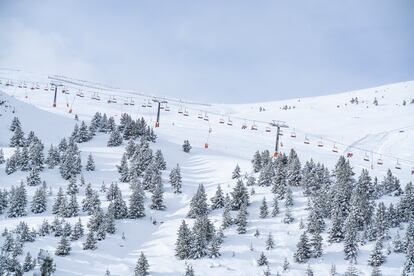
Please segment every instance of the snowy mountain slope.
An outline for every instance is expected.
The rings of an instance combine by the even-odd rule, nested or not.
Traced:
[[[414,166],[413,133],[414,104],[409,104],[414,94],[414,81],[376,88],[322,97],[289,100],[278,102],[232,105],[215,104],[206,106],[169,102],[171,112],[161,111],[161,127],[156,130],[159,140],[151,147],[162,149],[169,169],[180,163],[183,175],[183,193],[177,196],[173,194],[168,182],[168,174],[164,172],[166,211],[152,211],[147,207],[147,217],[139,220],[123,220],[117,222],[118,232],[99,243],[96,251],[83,251],[81,242],[73,242],[71,255],[67,257],[56,257],[58,275],[104,275],[106,267],[115,275],[131,275],[140,251],[144,251],[150,263],[152,275],[182,275],[185,265],[174,257],[174,244],[176,240],[176,231],[188,212],[188,204],[199,183],[204,183],[209,198],[214,195],[217,183],[221,183],[224,192],[230,192],[235,183],[231,179],[231,172],[238,163],[243,172],[251,172],[250,158],[256,150],[273,150],[275,137],[274,127],[270,133],[264,131],[271,120],[283,120],[290,126],[281,138],[283,144],[282,151],[286,152],[291,148],[295,148],[303,162],[311,158],[324,163],[332,169],[340,154],[352,151],[354,155],[350,160],[357,174],[364,168],[369,168],[371,175],[383,176],[389,167],[405,183],[413,179],[410,168]],[[14,114],[20,117],[25,132],[32,128],[44,142],[47,148],[50,143],[56,143],[61,137],[69,135],[73,128],[75,113],[82,120],[88,121],[96,111],[104,112],[117,118],[125,111],[135,117],[143,116],[154,125],[156,117],[156,109],[141,106],[149,97],[135,97],[135,106],[123,105],[124,92],[115,90],[107,95],[101,91],[101,102],[90,99],[91,91],[84,90],[85,97],[75,97],[78,88],[71,89],[67,97],[59,91],[57,108],[52,107],[53,91],[34,90],[2,85],[1,89],[6,95],[2,95],[17,113],[4,113],[0,120],[1,147],[5,147],[8,157],[12,151],[6,147],[9,136],[8,126]],[[272,231],[277,248],[267,253],[273,272],[280,271],[285,257],[290,260],[291,269],[287,275],[303,275],[307,265],[298,265],[291,260],[301,231],[298,227],[300,218],[307,219],[306,200],[300,189],[294,190],[295,204],[293,210],[296,222],[288,225],[282,223],[284,208],[279,216],[263,220],[258,218],[258,208],[264,195],[270,203],[271,195],[268,188],[255,187],[256,193],[251,198],[247,235],[238,235],[233,228],[225,232],[226,238],[221,251],[223,256],[218,259],[189,260],[198,275],[258,275],[263,269],[256,266],[255,261],[263,247],[266,234]],[[125,147],[107,148],[108,135],[100,134],[91,141],[80,145],[84,164],[89,151],[94,155],[98,172],[84,172],[85,179],[97,189],[104,183],[108,184],[120,178],[114,165],[118,165]],[[329,245],[325,244],[322,258],[310,260],[315,275],[328,275],[331,264],[335,263],[339,272],[343,273],[349,265],[343,259],[343,247],[339,244]],[[33,226],[38,226],[45,217],[52,221],[53,215],[29,215],[28,217],[11,219],[1,215],[0,228],[13,226],[23,219]],[[403,261],[402,254],[391,254],[382,268],[384,275],[398,275]],[[65,187],[68,183],[59,177],[58,169],[44,171],[41,176],[53,189],[55,195],[59,187]],[[0,186],[8,188],[19,183],[28,174],[21,172],[5,176],[4,165],[0,165]],[[59,239],[52,236],[40,239],[26,247],[36,253],[39,247],[53,251]],[[369,275],[370,269],[365,263],[374,244],[370,243],[360,248],[358,269],[365,275]],[[46,82],[48,78],[15,73],[7,75],[3,72],[3,79],[27,80],[28,84],[34,81]],[[190,154],[182,153],[181,146],[184,139],[189,139],[193,147]],[[222,211],[215,211],[210,215],[214,224],[220,225]],[[123,195],[127,199],[131,191],[127,184],[120,184]],[[107,104],[109,94],[118,98],[118,104]],[[206,112],[210,121],[198,119],[197,114]],[[190,116],[186,117],[178,113],[179,108],[187,109]],[[227,122],[229,116],[234,126],[219,123],[221,117]],[[262,234],[260,238],[254,238],[253,234],[257,227]],[[371,170],[371,162],[362,160],[366,152],[373,161]],[[349,104],[352,97],[358,97],[360,104]],[[397,158],[402,166],[402,171],[394,168]],[[255,120],[258,127],[257,132],[249,129]],[[340,153],[331,152],[335,141]],[[384,165],[376,165],[376,159],[382,157]],[[286,105],[296,107],[287,111],[280,108]],[[150,217],[162,223],[153,226]],[[376,96],[379,103],[377,107],[371,104]],[[86,224],[88,216],[82,213],[82,221]],[[241,126],[246,121],[248,129],[242,131]],[[305,135],[309,138],[310,145],[304,144]],[[316,147],[319,140],[323,141],[324,147]],[[29,196],[33,194],[34,188],[28,187]],[[80,191],[78,202],[82,200],[84,192]],[[109,204],[102,194],[103,206]],[[297,138],[289,137],[294,130]],[[208,138],[209,148],[203,149]],[[250,251],[250,243],[254,243],[254,250]],[[406,106],[402,106],[403,99],[408,102]],[[266,111],[259,112],[260,107],[264,107]],[[54,202],[50,196],[49,207]],[[123,231],[126,239],[120,239]],[[71,106],[74,112],[67,113]],[[384,154],[380,156],[371,152]]]

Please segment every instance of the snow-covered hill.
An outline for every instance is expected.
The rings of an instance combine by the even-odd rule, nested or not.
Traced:
[[[402,186],[413,179],[414,159],[414,103],[414,82],[406,82],[328,96],[239,105],[194,103],[171,98],[161,111],[157,143],[150,145],[154,149],[161,149],[167,162],[167,171],[163,173],[166,211],[146,210],[146,217],[136,220],[128,219],[117,221],[117,233],[98,243],[96,251],[83,251],[81,241],[72,242],[72,253],[66,257],[55,257],[58,275],[104,275],[106,269],[110,269],[112,275],[131,275],[140,251],[144,252],[150,264],[151,275],[183,275],[186,262],[177,260],[174,254],[177,229],[188,212],[189,202],[200,183],[204,183],[208,198],[213,196],[220,182],[224,192],[231,192],[235,184],[230,175],[237,163],[243,172],[251,173],[251,158],[256,150],[274,151],[276,128],[270,124],[273,120],[282,121],[287,125],[280,139],[281,152],[288,154],[291,148],[296,150],[302,163],[311,158],[333,169],[340,155],[353,155],[349,159],[357,176],[364,167],[381,180],[388,168],[401,180]],[[69,136],[76,122],[74,116],[89,123],[95,112],[105,113],[118,121],[122,113],[128,113],[135,119],[143,116],[150,125],[155,126],[157,108],[152,96],[93,83],[60,77],[51,79],[37,74],[18,71],[0,70],[0,114],[0,146],[8,157],[15,151],[7,146],[10,138],[9,124],[14,116],[18,116],[26,133],[33,129],[48,149],[50,144],[57,144],[61,138]],[[288,258],[291,268],[285,275],[304,275],[307,265],[294,263],[292,257],[300,236],[299,221],[307,219],[306,200],[300,188],[293,189],[295,204],[292,210],[296,222],[290,224],[282,223],[283,213],[275,218],[259,219],[258,212],[261,201],[265,195],[269,203],[272,197],[268,187],[255,187],[255,194],[251,196],[247,233],[239,236],[234,228],[226,230],[220,258],[189,260],[197,275],[257,275],[264,270],[256,265],[256,259],[264,247],[265,233],[273,232],[276,248],[266,253],[272,273],[281,272],[284,259]],[[120,178],[116,167],[120,162],[125,146],[110,148],[106,146],[108,135],[99,133],[93,140],[79,145],[84,165],[89,152],[95,157],[97,172],[83,172],[85,180],[98,190],[104,182],[107,186]],[[33,214],[20,218],[10,218],[1,214],[0,226],[11,229],[23,220],[36,229],[45,218],[53,222],[54,216],[49,211],[59,187],[66,187],[67,182],[60,177],[58,169],[42,171],[41,176],[52,188],[53,196],[48,197],[48,214]],[[343,258],[343,245],[325,243],[323,256],[309,261],[316,275],[329,275],[330,265],[335,264],[338,272],[343,273],[349,265]],[[34,256],[40,247],[54,252],[59,237],[38,237],[34,243],[25,244],[24,251],[30,250]],[[183,194],[176,195],[168,184],[168,172],[180,163],[183,179]],[[382,268],[384,275],[399,275],[404,259],[403,254],[391,254]],[[27,172],[19,172],[9,175],[4,172],[4,165],[0,165],[0,186],[7,189],[25,179]],[[370,275],[371,268],[365,264],[374,244],[369,243],[360,247],[358,269],[362,275]],[[56,107],[52,106],[54,93],[49,85],[51,81],[62,85],[58,90]],[[221,225],[221,211],[213,211],[210,216],[216,226]],[[181,150],[185,139],[189,140],[193,148],[189,155]],[[130,194],[129,185],[121,182],[120,187],[125,200]],[[263,234],[258,238],[252,236],[257,228]],[[86,227],[88,216],[81,212],[82,220]],[[101,199],[105,208],[109,204],[101,192]],[[28,187],[29,199],[35,190],[32,186]],[[78,201],[83,199],[84,192],[82,187]],[[74,224],[78,218],[66,219]],[[62,89],[68,90],[69,94],[62,93]],[[117,103],[107,103],[115,98]],[[150,219],[159,221],[154,225]],[[99,95],[100,100],[92,99]],[[123,232],[126,240],[121,238]]]

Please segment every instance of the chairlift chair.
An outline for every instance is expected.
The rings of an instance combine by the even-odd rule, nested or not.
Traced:
[[[183,110],[181,106],[180,106],[178,110],[179,115],[180,114],[183,114]]]
[[[223,118],[220,118],[219,121],[220,124],[224,124],[225,122]]]
[[[135,104],[134,100],[131,98],[129,104],[130,106],[134,106]]]
[[[241,129],[247,129],[247,124],[245,121],[242,125]]]
[[[141,105],[141,107],[145,108],[146,107],[146,103],[144,101]]]
[[[365,153],[363,160],[369,162],[370,160],[368,154]]]
[[[39,83],[36,83],[35,89],[36,88],[38,91],[40,88]],[[13,86],[13,85],[12,84],[12,86]]]
[[[203,119],[203,116],[201,112],[199,113],[198,114],[197,118],[199,119]]]
[[[184,116],[188,117],[189,115],[189,113],[187,109],[185,109],[183,113]]]
[[[257,131],[258,129],[257,125],[256,125],[254,121],[252,127],[251,125],[251,130],[253,130]]]
[[[98,93],[96,93],[95,99],[98,101],[102,100],[101,99]]]
[[[127,106],[129,105],[129,103],[128,99],[125,99],[123,104]]]
[[[76,94],[76,96],[80,97],[84,97],[84,95],[82,91],[78,91]]]
[[[295,131],[292,131],[290,137],[292,138],[296,138],[296,134]]]
[[[233,124],[232,120],[229,118],[228,119],[227,124],[228,126],[232,126]]]
[[[13,88],[14,84],[13,81],[10,81],[10,86],[12,86]]]
[[[383,161],[382,158],[378,158],[377,163],[379,165],[383,165]]]
[[[25,82],[23,85],[23,88],[27,88],[27,84]]]
[[[166,103],[165,107],[165,111],[170,111],[170,108]]]
[[[209,121],[209,116],[208,118],[207,112],[204,116],[203,120],[205,121]]]
[[[334,143],[333,149],[332,147],[332,152],[337,153],[338,153],[338,149],[336,145]]]
[[[309,146],[310,142],[307,136],[305,136],[304,143],[304,144],[308,144]]]
[[[22,88],[22,83],[19,83],[18,86],[18,88]],[[1,83],[1,82],[0,81],[0,83]]]
[[[402,169],[401,165],[397,159],[397,161],[395,167],[396,169],[401,170]]]
[[[317,147],[318,146],[319,147],[323,147],[324,145],[323,146],[323,141],[322,140],[318,141]]]
[[[44,87],[44,91],[48,91],[49,89],[48,85],[47,85]]]
[[[271,132],[271,128],[270,127],[266,127],[265,131],[269,133]]]

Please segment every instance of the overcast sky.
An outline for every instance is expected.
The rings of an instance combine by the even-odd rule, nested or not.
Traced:
[[[157,94],[211,102],[249,102],[328,94],[389,83],[414,79],[414,1],[408,0],[337,0],[241,1],[221,0],[213,1],[182,0],[114,1],[83,0],[63,1],[42,1],[0,0],[0,66],[16,68],[49,74],[63,74],[69,76]]]

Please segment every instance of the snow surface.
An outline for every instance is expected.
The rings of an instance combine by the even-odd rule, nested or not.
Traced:
[[[414,104],[409,104],[414,97],[414,82],[406,82],[328,96],[238,105],[185,103],[173,99],[169,100],[170,111],[161,110],[161,127],[156,129],[157,143],[152,145],[152,149],[161,149],[167,162],[168,169],[163,175],[167,211],[154,211],[149,209],[147,200],[146,217],[142,219],[117,221],[117,233],[98,243],[95,251],[82,251],[82,241],[72,242],[72,253],[66,257],[53,256],[57,264],[57,275],[104,275],[106,269],[110,269],[112,275],[132,275],[140,251],[144,252],[150,264],[150,275],[183,275],[186,262],[175,259],[174,252],[177,230],[183,218],[192,225],[192,219],[186,219],[189,201],[200,183],[204,183],[209,199],[214,193],[219,182],[225,192],[230,192],[235,182],[231,180],[231,172],[238,163],[243,172],[251,172],[250,159],[255,151],[267,149],[273,152],[276,128],[272,127],[270,133],[264,131],[272,120],[282,120],[290,127],[283,130],[284,134],[281,139],[283,153],[293,148],[297,151],[302,163],[311,158],[332,168],[340,155],[352,152],[354,156],[350,160],[356,174],[363,168],[368,168],[372,176],[382,177],[389,167],[401,181],[403,186],[414,178],[411,171],[414,166]],[[96,111],[119,118],[124,111],[135,118],[143,116],[154,125],[156,118],[156,108],[141,107],[142,103],[152,98],[134,94],[129,91],[79,81],[63,82],[71,93],[66,96],[59,91],[57,107],[52,107],[53,92],[42,90],[50,80],[45,76],[20,71],[0,70],[0,100],[5,100],[8,104],[0,106],[0,145],[8,157],[14,150],[7,147],[11,133],[8,128],[13,116],[19,116],[25,133],[32,130],[43,140],[46,149],[71,133],[75,123],[74,114],[78,115],[80,120],[89,121]],[[222,256],[218,259],[188,260],[197,275],[260,275],[264,269],[254,264],[261,251],[265,251],[272,273],[280,272],[285,256],[290,261],[291,269],[283,275],[304,275],[307,264],[296,264],[292,259],[300,233],[298,225],[301,218],[307,219],[306,200],[299,188],[293,190],[295,204],[292,210],[296,222],[287,226],[282,221],[285,209],[281,206],[281,214],[274,218],[259,219],[258,215],[260,202],[265,195],[269,204],[272,197],[269,187],[255,187],[256,194],[252,196],[246,235],[238,235],[233,227],[225,231],[225,239],[221,249]],[[107,185],[119,178],[115,165],[119,163],[125,147],[107,148],[108,135],[98,134],[92,141],[80,145],[84,165],[89,152],[95,157],[97,172],[83,172],[86,182],[90,182],[98,191],[103,182]],[[323,257],[309,261],[315,275],[328,275],[331,264],[335,264],[339,273],[344,273],[349,264],[344,260],[343,244],[329,244],[324,240]],[[12,228],[22,220],[37,228],[45,217],[51,222],[54,217],[50,211],[54,197],[50,196],[47,215],[29,213],[27,217],[11,218],[1,214],[0,228]],[[37,237],[35,243],[25,243],[24,252],[30,250],[34,256],[41,247],[54,253],[59,237]],[[183,193],[179,195],[173,194],[168,182],[168,173],[178,162],[181,166],[183,179]],[[390,254],[381,268],[384,275],[399,275],[404,259],[403,254]],[[65,187],[68,183],[61,178],[57,169],[46,169],[40,175],[52,188],[55,195],[59,187]],[[366,261],[374,244],[368,243],[360,247],[357,268],[362,275],[370,275],[371,268]],[[4,165],[0,165],[0,188],[9,188],[26,177],[27,172],[19,172],[9,175],[4,173]],[[276,247],[270,251],[264,250],[265,237],[270,231],[273,235]],[[189,155],[183,152],[181,146],[184,139],[189,139],[193,148]],[[222,210],[212,212],[210,216],[213,223],[220,226]],[[130,193],[128,184],[120,183],[125,201]],[[233,120],[233,126],[218,123],[220,118]],[[99,92],[102,101],[91,100],[91,94]],[[198,112],[209,116],[209,122],[197,118]],[[18,81],[27,81],[28,89],[17,87]],[[186,117],[178,113],[179,108],[187,109],[190,116]],[[107,104],[110,95],[117,98],[118,104]],[[32,82],[39,82],[40,89],[31,91]],[[81,88],[85,94],[84,99],[74,95]],[[359,105],[349,104],[352,97],[358,97]],[[136,106],[124,105],[133,96]],[[257,227],[262,235],[258,238],[252,236]],[[100,193],[103,206],[108,206],[104,194]],[[82,222],[86,225],[89,216],[81,214]],[[13,80],[15,86],[5,86],[6,80]],[[397,160],[402,166],[401,171],[394,168]],[[28,187],[29,199],[36,188]],[[249,130],[253,123],[257,124],[258,131]],[[84,192],[82,187],[77,202],[83,199]],[[376,164],[378,157],[385,161],[382,166]],[[310,139],[310,145],[304,144],[305,135]],[[242,123],[248,123],[248,129],[241,130]],[[366,153],[370,157],[370,162],[362,160]],[[154,218],[160,223],[153,225],[149,218]],[[331,152],[334,145],[338,147],[339,153]],[[73,113],[68,113],[67,102],[73,109]],[[373,105],[375,96],[379,102],[378,106]],[[316,146],[320,139],[325,147]],[[78,218],[66,219],[73,224]],[[291,132],[296,132],[297,138],[290,137]],[[281,109],[285,105],[293,107],[286,110]],[[208,139],[209,149],[203,148]],[[252,242],[255,251],[249,250]],[[403,100],[407,100],[407,106],[402,105]],[[126,239],[120,239],[124,231]],[[395,198],[384,198],[390,202]],[[260,106],[266,110],[260,113]]]

